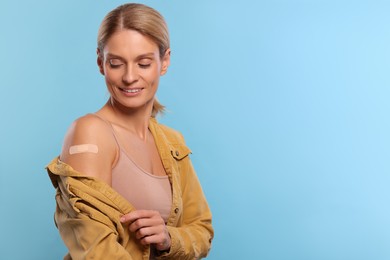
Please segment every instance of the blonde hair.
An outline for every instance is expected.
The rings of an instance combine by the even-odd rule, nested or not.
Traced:
[[[170,46],[168,27],[162,15],[154,9],[143,4],[131,3],[121,5],[108,13],[104,18],[100,26],[98,33],[97,44],[101,55],[108,40],[114,33],[125,29],[134,30],[152,39],[157,45],[159,49],[160,58],[162,59]],[[155,97],[153,105],[152,117],[156,117],[156,115],[165,111],[165,107],[161,104],[160,104]]]

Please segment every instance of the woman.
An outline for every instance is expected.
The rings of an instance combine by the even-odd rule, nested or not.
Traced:
[[[168,31],[163,17],[152,8],[139,4],[125,4],[108,13],[101,24],[98,35],[97,62],[100,72],[104,77],[110,96],[108,102],[96,113],[86,115],[76,120],[68,130],[60,157],[53,160],[47,167],[53,185],[57,188],[55,222],[69,251],[65,259],[198,259],[206,256],[210,248],[213,235],[210,211],[188,155],[190,151],[185,145],[181,134],[157,122],[155,118],[164,108],[155,98],[160,76],[166,73],[170,63],[170,52]]]

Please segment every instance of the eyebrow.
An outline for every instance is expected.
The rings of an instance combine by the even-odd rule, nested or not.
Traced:
[[[154,55],[156,55],[152,52],[148,53],[142,54],[136,57],[139,59],[146,58],[154,58]]]
[[[107,52],[106,57],[115,58],[123,59],[122,58],[121,56],[110,53],[108,53]]]
[[[137,56],[136,59],[150,58],[154,58],[154,54],[155,55],[153,52],[149,52],[149,53],[142,54]],[[122,59],[124,58],[120,56],[112,53],[108,53],[106,54],[108,58],[115,58]]]

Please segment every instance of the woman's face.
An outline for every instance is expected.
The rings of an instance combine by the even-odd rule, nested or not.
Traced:
[[[158,87],[160,76],[165,74],[169,65],[170,59],[170,53],[169,49],[161,60],[160,56],[159,49],[156,43],[149,38],[133,30],[125,30],[114,33],[110,38],[103,49],[103,53],[98,54],[98,64],[101,72],[105,77],[106,84],[111,96],[113,102],[125,108],[134,109],[140,108],[146,106],[152,108],[154,97]]]

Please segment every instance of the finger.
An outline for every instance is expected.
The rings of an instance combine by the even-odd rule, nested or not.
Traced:
[[[131,232],[135,232],[138,230],[142,228],[151,227],[160,227],[161,230],[165,225],[164,220],[160,217],[155,217],[153,218],[141,218],[134,221],[129,225],[129,229]]]
[[[124,215],[120,218],[120,220],[122,223],[131,222],[129,223],[133,222],[138,219],[143,218],[149,218],[155,215],[160,214],[156,211],[148,210],[136,210]]]
[[[148,236],[152,236],[157,234],[160,233],[160,229],[157,227],[145,227],[138,229],[135,233],[135,235],[137,239],[141,239],[144,238]]]
[[[159,245],[162,249],[166,249],[166,248],[168,244],[166,239],[163,233],[158,233],[160,234],[155,234],[147,236],[142,237],[140,240],[141,244],[146,245],[154,244]],[[159,250],[161,250],[160,248]]]
[[[169,234],[165,235],[163,234],[165,233],[161,233],[159,234],[143,237],[144,238],[140,239],[141,244],[145,245],[149,245],[153,244],[157,250],[162,251],[169,250],[171,246],[171,240]]]

